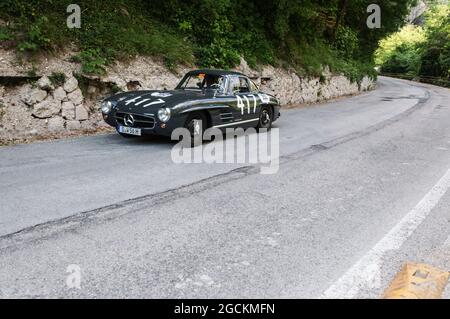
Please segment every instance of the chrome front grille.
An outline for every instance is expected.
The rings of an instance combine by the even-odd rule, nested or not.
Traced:
[[[120,112],[116,112],[116,115],[115,115],[117,123],[124,126],[129,126],[124,123],[124,117],[128,114],[132,115],[134,119],[134,125],[131,127],[140,128],[154,128],[155,124],[155,118],[152,116],[148,116],[140,114],[130,113]]]

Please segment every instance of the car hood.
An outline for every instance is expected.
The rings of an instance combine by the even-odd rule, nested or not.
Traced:
[[[162,107],[168,107],[170,108],[181,103],[193,100],[200,100],[212,96],[212,93],[205,93],[200,91],[176,90],[169,91],[167,90],[161,91],[154,90],[150,91],[134,91],[117,94],[107,99],[106,101],[116,102],[116,111],[139,113],[151,113],[155,112]]]

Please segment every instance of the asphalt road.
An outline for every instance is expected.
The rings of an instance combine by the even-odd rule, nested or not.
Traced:
[[[170,156],[173,143],[163,139],[131,140],[114,134],[0,148],[0,297],[134,297],[141,298],[190,297],[297,298],[301,297],[378,298],[404,261],[426,262],[450,270],[450,172],[450,90],[395,79],[381,78],[377,89],[359,96],[300,109],[284,110],[275,127],[280,129],[280,167],[277,174],[261,176],[258,166],[247,164],[174,164]],[[80,289],[68,287],[68,265],[75,265],[81,269]]]

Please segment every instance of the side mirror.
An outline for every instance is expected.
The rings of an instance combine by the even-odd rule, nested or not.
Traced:
[[[202,86],[202,82],[197,82],[196,84],[198,88],[201,88]]]

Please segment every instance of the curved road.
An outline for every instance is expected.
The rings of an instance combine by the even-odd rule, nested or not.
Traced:
[[[300,109],[285,110],[276,125],[280,130],[280,169],[276,175],[261,175],[257,167],[247,164],[174,164],[170,156],[173,144],[166,140],[129,140],[113,134],[0,148],[0,297],[193,297],[296,298],[300,297],[377,298],[404,261],[421,261],[449,269],[450,223],[449,215],[450,197],[450,93],[447,89],[387,78],[380,78],[377,90],[359,96]],[[70,289],[66,284],[68,265],[78,265],[81,270],[81,289]]]

